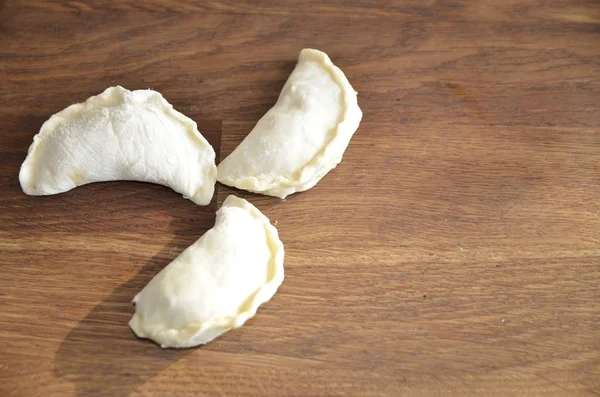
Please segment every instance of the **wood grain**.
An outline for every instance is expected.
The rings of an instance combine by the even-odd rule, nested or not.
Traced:
[[[600,394],[600,55],[600,4],[594,0],[418,1],[373,2],[261,1],[22,1],[0,1],[0,350],[0,395],[5,396],[503,396],[594,396]],[[280,201],[219,186],[212,204],[202,208],[157,185],[119,182],[88,185],[58,196],[30,197],[20,192],[18,170],[33,136],[51,114],[117,83],[131,89],[152,87],[162,92],[175,108],[192,117],[223,159],[275,100],[302,47],[322,48],[345,72],[358,93],[365,116],[340,165],[311,190]],[[160,269],[213,225],[215,210],[230,192],[248,198],[276,223],[286,248],[286,279],[277,295],[247,324],[196,350],[170,351],[136,339],[126,325],[133,311],[130,300]]]

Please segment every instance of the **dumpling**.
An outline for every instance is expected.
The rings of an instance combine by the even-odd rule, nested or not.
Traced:
[[[199,132],[194,121],[175,110],[158,92],[150,90],[131,91],[119,86],[107,88],[103,93],[91,97],[82,103],[72,105],[50,117],[42,126],[40,131],[34,138],[20,172],[19,178],[23,191],[30,195],[50,195],[64,192],[85,184],[104,181],[131,180],[160,184],[169,187],[200,205],[208,204],[212,198],[216,181],[215,151]]]
[[[218,181],[227,185],[250,191],[283,198],[292,193],[306,190],[312,187],[342,160],[342,156],[362,117],[362,113],[357,102],[357,95],[342,71],[334,65],[326,53],[313,49],[303,49],[300,53],[298,63],[283,88],[276,104],[263,116],[245,139],[218,167]]]
[[[284,277],[284,248],[277,231],[257,208],[245,200],[231,195],[225,201],[217,213],[215,226],[184,251],[150,281],[147,285],[134,299],[136,311],[129,324],[131,328],[138,337],[151,339],[163,347],[185,348],[207,343],[230,329],[240,327],[250,318],[254,316],[259,306],[272,298]]]

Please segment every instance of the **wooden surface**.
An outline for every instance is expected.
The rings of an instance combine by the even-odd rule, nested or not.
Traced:
[[[598,396],[600,392],[600,6],[596,0],[401,1],[287,2],[265,1],[22,1],[0,1],[0,396]],[[222,157],[229,153],[274,102],[302,47],[326,50],[357,90],[365,117],[341,164],[310,191],[281,200],[242,193],[275,222],[286,247],[286,279],[276,296],[248,323],[201,348],[173,352],[136,339],[126,325],[133,311],[130,300],[157,272],[212,225],[215,209],[232,190],[219,186],[212,206],[199,207],[161,186],[121,182],[90,185],[53,197],[28,197],[19,190],[18,171],[34,134],[50,115],[112,85],[158,89],[179,110],[193,118]]]

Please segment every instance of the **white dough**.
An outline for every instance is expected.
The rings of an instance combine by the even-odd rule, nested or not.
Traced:
[[[362,114],[357,102],[357,95],[342,71],[334,65],[325,53],[314,49],[303,49],[300,53],[298,63],[283,88],[276,104],[263,116],[245,139],[218,167],[218,179],[221,183],[238,188],[283,198],[292,193],[309,189],[340,162],[347,145],[360,123]]]
[[[199,132],[195,122],[177,111],[157,92],[150,90],[130,91],[117,85],[107,89],[99,95],[91,97],[82,103],[72,105],[50,117],[43,125],[39,133],[35,136],[19,174],[21,186],[24,192],[30,195],[50,195],[64,192],[81,185],[100,181],[132,180],[165,185],[189,198],[197,204],[204,205],[209,203],[213,195],[216,178],[215,153],[213,148]]]
[[[242,326],[249,318],[253,317],[261,304],[271,299],[284,278],[284,249],[277,231],[257,208],[245,200],[231,195],[225,201],[217,213],[215,226],[184,251],[150,281],[148,285],[135,297],[136,311],[129,325],[138,337],[151,339],[163,347],[187,348],[207,343],[228,330]]]

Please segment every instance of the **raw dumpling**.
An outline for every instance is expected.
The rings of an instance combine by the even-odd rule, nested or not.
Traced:
[[[257,208],[245,200],[231,195],[225,201],[217,214],[215,226],[184,251],[150,281],[148,285],[135,297],[136,311],[129,325],[138,337],[151,339],[163,347],[185,348],[207,343],[230,329],[242,326],[249,318],[253,317],[261,304],[271,299],[284,278],[283,260],[284,250],[277,231]]]
[[[157,92],[150,90],[130,91],[117,85],[107,89],[99,95],[91,97],[82,103],[72,105],[50,117],[43,125],[39,133],[35,136],[19,174],[21,186],[24,192],[30,195],[50,195],[64,192],[81,185],[100,181],[133,180],[165,185],[189,198],[197,204],[204,205],[211,201],[216,181],[215,153],[213,148],[199,132],[195,122],[177,111]]]
[[[342,160],[342,156],[362,117],[362,113],[357,103],[357,95],[342,71],[334,65],[325,53],[312,49],[303,49],[300,53],[298,63],[283,88],[276,104],[263,116],[245,139],[218,167],[218,181],[229,186],[283,198],[292,193],[309,189]]]

